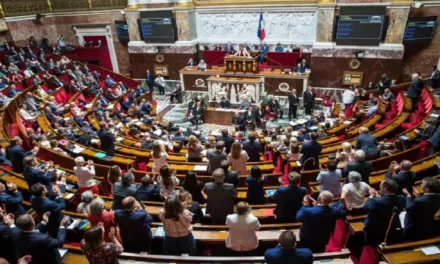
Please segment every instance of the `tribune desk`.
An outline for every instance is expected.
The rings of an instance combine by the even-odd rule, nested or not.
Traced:
[[[203,120],[204,123],[216,124],[221,125],[232,125],[232,121],[236,110],[232,109],[223,109],[211,107],[208,107],[205,111],[204,113]],[[244,110],[240,110],[242,111],[239,111],[240,115],[244,114]]]

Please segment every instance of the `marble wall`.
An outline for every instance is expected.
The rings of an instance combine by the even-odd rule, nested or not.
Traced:
[[[404,79],[410,79],[412,72],[420,72],[423,77],[428,77],[432,70],[432,66],[437,65],[439,61],[440,53],[440,15],[437,20],[437,27],[435,31],[434,35],[430,44],[419,44],[405,45],[405,54],[403,67],[402,74]],[[440,7],[433,7],[425,6],[418,9],[412,7],[409,13],[409,17],[437,16],[440,14]]]
[[[389,8],[388,10],[389,20],[386,38],[384,43],[388,43],[401,44],[402,42],[410,8],[411,7],[399,7],[397,8]]]
[[[137,21],[140,17],[140,13],[138,12],[127,12],[126,15],[126,20],[127,22],[130,39],[130,41],[139,41],[141,40],[139,28],[139,25]]]
[[[33,36],[38,39],[42,36],[48,38],[51,43],[54,43],[59,34],[63,34],[67,42],[76,45],[78,44],[73,27],[75,24],[106,23],[110,24],[112,31],[112,37],[119,66],[120,74],[128,74],[130,70],[130,63],[128,53],[127,44],[118,40],[114,21],[119,20],[125,20],[124,16],[118,11],[104,11],[97,13],[87,13],[81,16],[71,15],[62,15],[50,16],[43,18],[44,25],[35,25],[30,19],[20,20],[9,20],[7,23],[11,33],[13,41],[18,45],[24,45],[29,37]]]
[[[196,23],[196,19],[194,10],[178,10],[174,12],[175,20],[177,25],[177,32],[178,40],[181,41],[189,41],[193,40],[197,38]]]
[[[327,8],[319,8],[318,11],[318,20],[317,24],[316,41],[319,42],[330,42],[332,41],[334,25],[335,12],[335,8],[333,7],[329,7]]]

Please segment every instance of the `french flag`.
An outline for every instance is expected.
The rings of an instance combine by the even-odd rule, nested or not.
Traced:
[[[265,36],[266,36],[264,24],[263,13],[261,12],[260,14],[259,25],[257,33],[257,35],[261,41],[264,40]]]

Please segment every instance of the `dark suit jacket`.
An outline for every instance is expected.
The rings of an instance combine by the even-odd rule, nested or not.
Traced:
[[[246,118],[243,116],[241,115],[237,117],[234,116],[233,121],[234,124],[238,126],[241,130],[244,129],[245,129],[246,125]]]
[[[114,213],[115,217],[115,221],[118,225],[120,229],[120,233],[125,252],[139,253],[140,252],[148,252],[150,247],[152,234],[150,226],[154,219],[144,210],[137,211],[133,211],[115,210]]]
[[[336,222],[337,215],[337,211],[335,208],[327,206],[314,206],[312,207],[304,206],[297,212],[297,220],[302,223],[300,230],[300,239],[301,247],[309,248],[316,253],[320,253],[325,251],[325,247],[328,243],[331,235],[334,231]]]
[[[408,197],[406,199],[406,207],[405,205],[406,214],[404,222],[405,223],[404,234],[405,239],[413,240],[417,240],[426,239],[436,234],[436,230],[435,217],[434,217],[438,210],[440,210],[440,194],[426,194],[416,198]]]
[[[41,232],[24,232],[20,230],[14,231],[12,237],[14,247],[15,249],[17,259],[18,258],[28,255],[32,256],[31,264],[61,264],[62,262],[61,257],[57,249],[63,246],[65,240],[66,234],[66,228],[60,228],[56,238],[53,238],[48,235]],[[41,225],[40,224],[36,226],[36,230]]]
[[[408,88],[407,93],[407,97],[414,98],[416,98],[420,96],[422,92],[424,85],[422,80],[421,79],[417,79],[413,81]]]
[[[303,164],[306,160],[310,158],[314,158],[315,159],[315,163],[318,162],[319,164],[319,156],[321,152],[322,148],[322,144],[316,141],[309,141],[304,143],[303,143],[302,147],[300,151],[300,152],[302,155],[300,159],[300,163]]]
[[[231,170],[227,172],[225,176],[224,183],[229,183],[233,185],[236,189],[239,183],[239,177],[237,172],[232,170]]]
[[[225,151],[228,155],[230,153],[231,147],[234,142],[235,141],[233,137],[228,136],[226,137],[220,136],[216,138],[217,143],[219,141],[223,141],[225,144]]]
[[[138,189],[133,185],[127,187],[123,186],[121,182],[117,182],[114,184],[113,195],[113,200],[112,209],[114,210],[118,209],[122,209],[122,200],[126,197],[131,196],[133,197],[143,206],[142,202],[139,197],[138,193]]]
[[[64,217],[62,212],[66,207],[65,202],[63,198],[58,198],[53,201],[48,198],[40,198],[33,196],[31,198],[31,203],[32,207],[41,219],[44,213],[49,212],[51,213],[49,217],[49,221],[46,228],[50,235],[55,238],[57,236],[60,223]]]
[[[192,111],[193,111],[193,116],[195,116],[199,118],[202,118],[204,113],[204,109],[203,107],[199,107],[197,110],[197,106],[195,106]]]
[[[312,92],[311,94],[309,91],[305,91],[303,94],[303,100],[304,104],[309,104],[313,105],[315,98],[315,94]]]
[[[21,173],[22,173],[24,168],[23,161],[23,160],[26,156],[34,154],[30,151],[24,151],[20,146],[16,145],[9,147],[6,152],[6,157],[11,161],[14,172]]]
[[[17,218],[23,214],[27,212],[26,211],[22,206],[23,198],[20,192],[16,192],[12,193],[8,193],[4,192],[0,193],[0,206],[5,205],[6,207],[6,212],[15,214],[14,215],[16,219]]]
[[[289,94],[288,97],[289,105],[290,107],[295,106],[297,106],[299,102],[299,99],[297,95]]]
[[[291,263],[312,264],[314,259],[313,254],[310,249],[302,248],[295,248],[291,250],[286,250],[282,248],[279,243],[275,248],[268,249],[265,253],[265,262],[268,264],[287,264]]]
[[[297,136],[298,141],[300,142],[304,142],[306,140],[310,140],[310,136],[307,132],[306,134],[301,134]]]
[[[272,112],[276,112],[280,110],[280,106],[278,100],[271,100],[269,101],[269,105],[270,107]]]
[[[220,104],[220,108],[230,109],[231,108],[231,104],[229,100],[224,100],[226,101],[220,101],[219,106]]]
[[[377,146],[378,144],[376,139],[373,135],[369,134],[361,134],[357,136],[356,141],[356,149],[361,149],[367,154],[373,155],[377,154]]]
[[[34,184],[39,183],[40,183],[45,186],[49,194],[53,193],[52,192],[52,185],[53,181],[54,173],[53,171],[45,172],[35,168],[29,167],[26,166],[24,170],[23,169],[23,174],[27,183],[29,188],[31,188]]]
[[[296,215],[299,209],[301,208],[303,199],[307,192],[306,188],[302,187],[294,186],[283,186],[279,187],[273,196],[276,200],[276,207],[273,213],[277,216],[277,221],[283,223],[290,223],[296,221]]]
[[[406,188],[411,194],[414,184],[416,175],[411,171],[408,172],[400,172],[393,176],[391,172],[387,172],[386,177],[386,178],[395,180],[397,183],[399,187],[397,194],[403,195],[403,188]]]
[[[18,231],[18,229],[16,228],[12,228],[2,222],[0,222],[0,249],[1,247],[0,254],[0,258],[4,258],[5,259],[10,263],[17,263],[12,242],[12,235],[14,231]]]
[[[252,110],[249,114],[249,111],[246,111],[244,115],[247,122],[248,121],[254,122],[255,120],[255,112],[253,111]]]
[[[111,132],[101,129],[97,132],[100,142],[100,146],[103,151],[112,150],[114,153],[115,148],[114,143],[115,137]]]
[[[234,199],[237,193],[233,185],[226,183],[220,183],[210,182],[205,184],[204,191],[208,197],[206,204],[206,213],[210,215],[213,221],[226,221],[227,215],[232,214],[233,210],[235,204]]]
[[[366,240],[366,244],[371,245],[376,245],[383,242],[387,228],[388,228],[390,219],[393,212],[393,207],[397,207],[398,211],[395,218],[394,217],[390,233],[390,237],[396,228],[400,227],[399,217],[398,216],[402,210],[405,206],[405,197],[398,195],[384,195],[377,198],[369,198],[365,204],[364,209],[367,214],[367,217],[364,222],[364,229]]]
[[[248,156],[249,157],[248,162],[259,162],[260,160],[260,156],[261,146],[260,142],[256,141],[250,142],[249,140],[243,143],[243,150],[247,152]]]
[[[369,176],[373,170],[373,167],[371,161],[355,161],[353,162],[349,162],[346,166],[343,171],[343,176],[345,179],[345,183],[348,183],[348,178],[349,172],[354,171],[355,171],[361,174],[362,180],[364,182],[368,184],[369,184]]]

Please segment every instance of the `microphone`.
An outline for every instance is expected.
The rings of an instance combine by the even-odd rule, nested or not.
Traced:
[[[381,244],[382,248],[385,248],[387,244],[386,243],[388,238],[389,232],[390,230],[395,217],[399,210],[395,205],[392,210],[392,213],[387,230],[385,235],[384,240]]]

